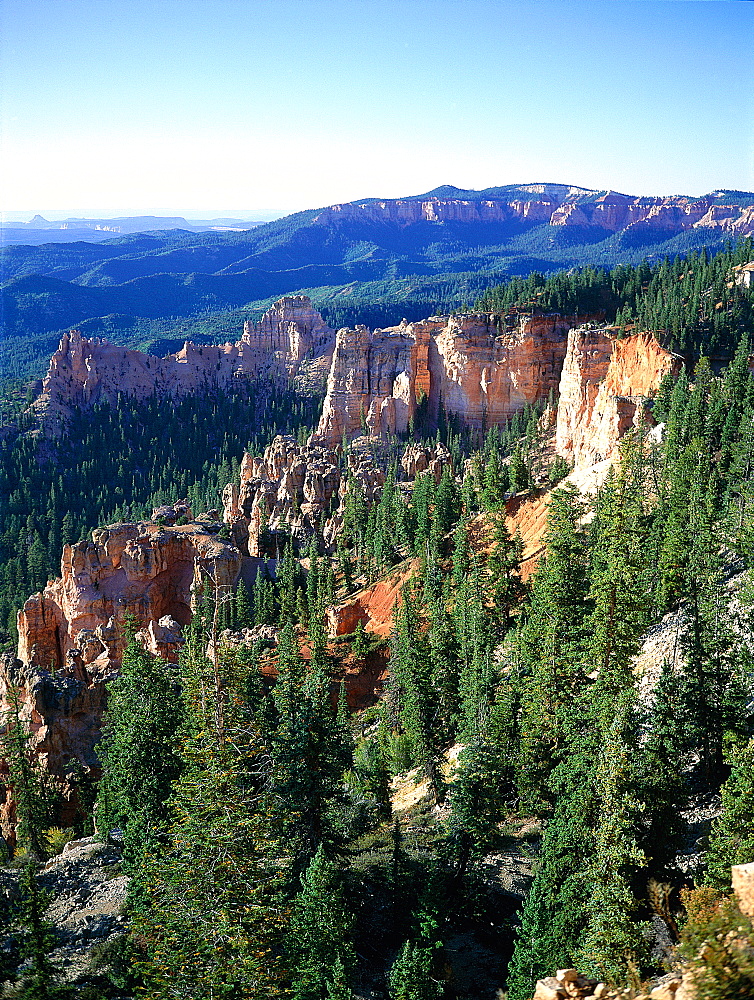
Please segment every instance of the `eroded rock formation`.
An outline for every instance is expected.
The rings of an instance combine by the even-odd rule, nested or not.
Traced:
[[[181,640],[179,628],[191,620],[193,606],[199,594],[215,589],[227,593],[234,585],[241,571],[241,556],[236,547],[217,538],[197,523],[171,527],[142,522],[116,525],[95,530],[91,540],[64,547],[61,563],[61,577],[49,583],[43,592],[28,598],[18,616],[19,643],[18,656],[23,664],[45,670],[63,670],[85,681],[120,664],[125,641],[123,623],[130,613],[144,632],[144,643],[154,652],[173,660]]]
[[[584,318],[511,314],[501,317],[481,315],[438,317],[372,333],[363,327],[338,331],[321,422],[307,444],[279,434],[260,456],[244,455],[239,481],[224,490],[222,519],[230,529],[230,542],[218,538],[220,515],[215,510],[195,519],[185,502],[156,510],[151,521],[116,525],[94,531],[91,540],[64,547],[60,578],[27,600],[19,616],[18,662],[9,658],[0,671],[0,702],[11,685],[21,693],[23,717],[31,727],[38,752],[63,784],[72,758],[91,771],[105,699],[105,682],[119,667],[124,646],[124,617],[133,614],[144,647],[174,662],[198,596],[205,591],[230,594],[244,568],[254,570],[254,559],[277,556],[289,536],[304,550],[315,531],[332,554],[342,527],[349,490],[359,490],[367,503],[378,499],[385,480],[387,437],[407,430],[414,419],[437,420],[441,407],[476,429],[503,422],[522,407],[560,389],[556,441],[559,452],[577,465],[570,479],[586,493],[603,479],[617,442],[677,360],[646,333],[618,340],[610,328],[581,324]],[[116,390],[138,393],[186,391],[210,369],[230,372],[241,357],[261,370],[263,359],[289,373],[306,358],[331,349],[331,333],[305,298],[281,299],[258,325],[247,325],[241,343],[211,350],[188,346],[178,355],[161,360],[66,335],[46,381],[47,398],[63,406],[107,397]],[[332,636],[348,633],[362,620],[370,631],[386,635],[401,581],[380,581],[329,613]],[[537,564],[549,495],[544,492],[508,505],[509,526],[524,538],[527,574]],[[401,491],[420,472],[438,481],[452,460],[447,448],[406,443],[398,469]],[[379,663],[367,687],[374,691],[386,665]],[[7,827],[12,821],[10,801],[0,813]]]
[[[578,468],[590,467],[612,456],[616,444],[626,431],[643,419],[651,423],[651,416],[644,406],[658,388],[664,374],[679,370],[681,360],[664,350],[652,334],[640,333],[618,340],[616,330],[606,327],[584,327],[571,330],[568,336],[568,347],[560,382],[556,432],[556,450]]]
[[[430,423],[437,420],[441,407],[468,425],[480,428],[502,423],[528,403],[535,403],[557,389],[566,352],[568,330],[588,318],[556,315],[520,315],[514,312],[502,317],[482,314],[439,317],[371,332],[365,326],[338,331],[322,417],[311,442],[334,448],[344,439],[366,431],[377,436],[406,433],[422,406]]]
[[[162,358],[116,346],[98,338],[88,339],[75,330],[64,334],[52,359],[39,396],[33,405],[48,433],[60,433],[74,406],[87,407],[99,401],[116,402],[120,394],[140,399],[156,394],[172,397],[187,395],[210,387],[227,385],[233,378],[266,375],[294,375],[303,359],[330,356],[335,336],[306,296],[295,295],[279,299],[256,324],[246,321],[242,338],[236,343],[199,346],[187,341],[178,353]]]
[[[230,526],[232,539],[244,556],[275,558],[290,536],[302,552],[315,532],[320,534],[328,551],[333,551],[342,527],[348,491],[358,489],[366,504],[378,500],[385,481],[386,462],[381,459],[379,443],[363,436],[351,442],[345,454],[339,449],[330,449],[315,443],[301,444],[291,435],[277,435],[261,456],[244,455],[241,467],[240,482],[228,484],[223,492],[224,522]],[[408,442],[404,449],[399,470],[409,481],[418,473],[428,473],[439,483],[444,467],[452,467],[451,455],[443,444],[435,444],[431,448]]]
[[[93,749],[100,736],[106,701],[105,681],[114,676],[115,670],[102,667],[96,675],[83,676],[67,669],[55,673],[22,663],[9,653],[0,658],[0,719],[11,720],[16,710],[12,702],[17,701],[20,722],[29,730],[31,744],[45,769],[54,777],[62,799],[61,826],[70,825],[74,819],[76,808],[75,794],[71,778],[76,772],[98,776],[99,768]],[[0,833],[10,845],[15,841],[15,803],[11,794],[5,789],[0,805]]]

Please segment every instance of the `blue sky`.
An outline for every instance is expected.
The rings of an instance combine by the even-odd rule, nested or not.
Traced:
[[[424,191],[443,183],[475,188],[516,182],[553,181],[645,194],[702,193],[720,187],[754,190],[754,3],[741,0],[204,0],[2,0],[1,207],[10,211],[135,212],[142,211],[202,213],[265,208],[295,210],[368,196],[395,197]]]

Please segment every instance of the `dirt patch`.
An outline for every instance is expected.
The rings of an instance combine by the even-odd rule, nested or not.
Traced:
[[[363,624],[365,629],[379,636],[388,637],[392,632],[395,606],[400,595],[402,586],[415,574],[418,568],[418,560],[412,559],[403,562],[382,579],[352,596],[342,604],[328,611],[328,629],[331,636],[345,635],[354,631],[360,620]]]

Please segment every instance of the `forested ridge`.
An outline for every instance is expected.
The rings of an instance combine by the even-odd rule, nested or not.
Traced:
[[[694,361],[687,371],[665,378],[653,402],[653,419],[665,426],[661,439],[641,425],[623,438],[620,458],[592,501],[563,481],[568,465],[545,458],[546,423],[533,408],[478,436],[444,419],[436,430],[416,421],[414,436],[446,444],[458,475],[417,475],[410,489],[397,482],[400,441],[382,449],[388,479],[374,503],[349,488],[343,530],[332,558],[316,535],[305,553],[287,545],[275,579],[265,573],[217,607],[209,595],[193,621],[178,665],[164,664],[131,640],[111,690],[96,798],[82,785],[78,832],[122,830],[124,870],[130,875],[127,934],[88,988],[90,997],[295,997],[304,1000],[477,998],[503,988],[510,1000],[530,1000],[536,979],[572,965],[602,981],[639,990],[678,961],[676,946],[693,961],[712,927],[719,940],[699,975],[709,1000],[752,997],[754,978],[750,952],[730,946],[751,924],[727,901],[731,864],[754,860],[754,380],[749,371],[752,296],[732,283],[731,267],[752,257],[749,246],[657,265],[513,281],[488,292],[477,306],[492,312],[524,304],[566,312],[613,311],[619,327],[655,329]],[[73,539],[102,519],[140,515],[148,503],[189,496],[197,507],[212,506],[250,439],[255,452],[275,430],[303,431],[315,418],[313,401],[237,397],[170,404],[128,402],[74,418],[89,447],[72,453],[70,478],[59,481],[53,454],[33,477],[39,442],[21,434],[2,443],[7,492],[4,614],[48,571],[65,521]],[[406,577],[388,642],[359,628],[348,638],[327,639],[326,607],[386,572]],[[49,853],[47,792],[28,763],[20,727],[10,725],[5,744],[19,797],[21,852]],[[505,497],[558,484],[549,502],[544,556],[527,584],[520,577],[522,542],[505,528]],[[14,972],[27,996],[67,996],[53,966],[31,874],[23,906],[32,915],[27,967]],[[345,667],[385,652],[389,650],[389,680],[377,705],[350,711],[340,679]],[[214,661],[205,654],[218,629],[273,625],[278,643],[222,641]],[[501,879],[518,856],[533,869],[522,903]],[[665,651],[638,673],[633,663],[650,628],[666,637]],[[421,785],[413,805],[392,811],[390,796]]]

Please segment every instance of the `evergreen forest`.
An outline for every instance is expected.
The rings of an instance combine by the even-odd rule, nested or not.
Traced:
[[[698,968],[699,1000],[743,1000],[753,997],[752,924],[730,897],[730,865],[754,861],[754,379],[750,371],[754,295],[734,282],[732,268],[754,257],[748,241],[717,253],[511,279],[482,293],[475,308],[501,314],[514,307],[604,316],[624,332],[649,328],[685,359],[679,375],[666,376],[651,405],[661,436],[641,424],[621,439],[620,459],[590,500],[567,481],[568,464],[549,453],[543,408],[528,407],[506,425],[475,433],[444,417],[437,428],[418,418],[412,440],[449,449],[455,471],[401,482],[398,460],[406,442],[393,439],[378,450],[387,478],[373,502],[352,484],[335,553],[315,534],[304,551],[287,539],[276,568],[224,600],[207,593],[188,628],[178,664],[167,664],[140,647],[131,621],[121,675],[110,682],[97,786],[80,774],[75,837],[94,833],[118,844],[129,881],[126,928],[96,970],[72,992],[54,962],[38,867],[55,852],[55,793],[33,760],[17,708],[2,737],[20,822],[16,864],[27,865],[20,897],[0,900],[6,925],[20,928],[8,953],[0,953],[9,996],[205,1000],[288,997],[298,1000],[424,1000],[531,999],[537,980],[571,967],[637,998],[682,959]],[[76,414],[64,440],[42,442],[22,411],[0,441],[0,639],[15,646],[15,614],[24,599],[55,573],[62,545],[85,537],[96,525],[148,517],[153,506],[187,497],[196,511],[216,510],[223,485],[237,480],[243,451],[259,454],[276,433],[309,434],[322,399],[242,385],[233,394],[103,406]],[[365,630],[332,638],[327,629],[327,608],[380,579],[402,582],[389,636]],[[537,571],[522,574],[523,542],[505,526],[505,502],[514,494],[539,496],[552,489]],[[387,666],[383,695],[371,705],[348,703],[346,674],[379,663]],[[233,637],[256,625],[275,629],[249,645]]]

